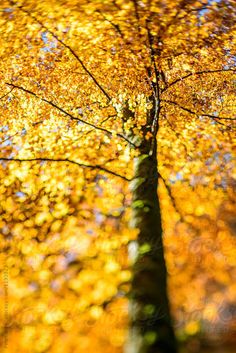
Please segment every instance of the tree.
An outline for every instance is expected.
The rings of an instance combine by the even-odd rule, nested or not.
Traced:
[[[193,137],[203,129],[209,132],[216,128],[218,134],[231,134],[233,127],[233,100],[235,66],[234,53],[235,14],[234,1],[209,2],[205,1],[167,1],[158,3],[154,1],[88,1],[49,2],[45,0],[39,4],[31,1],[20,3],[5,0],[1,17],[2,25],[1,47],[5,65],[1,67],[4,79],[2,86],[2,109],[5,121],[3,131],[5,147],[1,161],[14,161],[25,165],[13,180],[20,179],[23,183],[24,168],[28,169],[30,162],[36,174],[41,174],[39,162],[48,162],[50,166],[55,163],[77,166],[82,168],[79,184],[83,192],[76,202],[92,207],[89,192],[83,184],[83,180],[103,189],[106,181],[119,180],[120,189],[126,190],[125,183],[131,182],[132,204],[132,227],[138,230],[137,240],[130,242],[131,250],[135,250],[130,295],[131,330],[127,346],[127,352],[176,352],[176,344],[172,326],[166,286],[167,274],[163,251],[161,217],[157,189],[158,180],[165,183],[170,198],[172,198],[171,190],[157,165],[157,154],[165,156],[162,167],[169,161],[168,170],[175,170],[175,159],[181,160],[177,150],[169,156],[164,151],[172,139],[171,134],[183,140],[185,128],[190,128]],[[56,202],[60,219],[78,209],[71,199],[66,203],[64,190]],[[39,227],[46,222],[48,229],[55,217],[48,205],[45,210],[36,213],[35,222]],[[128,201],[124,198],[117,215],[122,217]],[[164,129],[163,137],[159,143],[163,148],[158,149],[157,139],[160,127]],[[49,230],[45,230],[36,241],[41,243]],[[188,142],[183,142],[186,154]],[[46,193],[44,185],[41,194]],[[35,196],[31,196],[31,204]],[[6,163],[4,168],[10,168]]]

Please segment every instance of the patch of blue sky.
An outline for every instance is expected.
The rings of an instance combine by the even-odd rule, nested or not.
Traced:
[[[217,121],[211,120],[210,124],[213,125],[217,125],[218,124]]]
[[[190,178],[189,184],[193,187],[197,185],[205,183],[204,182],[204,176],[202,175],[192,175]]]
[[[46,160],[42,160],[41,162],[40,160],[40,166],[44,166],[47,162]]]
[[[65,255],[65,259],[67,263],[69,263],[75,260],[76,260],[77,255],[76,254],[76,253],[72,251],[68,251]]]
[[[87,234],[92,235],[94,234],[94,231],[92,229],[88,229],[86,232]]]
[[[47,31],[44,31],[41,35],[41,37],[44,43],[47,44],[48,44]]]
[[[203,9],[199,11],[199,15],[202,16],[203,16],[210,10],[206,8],[203,8]]]
[[[54,41],[49,41],[48,37],[47,39],[47,33],[49,32],[45,31],[41,34],[41,37],[45,45],[44,47],[39,50],[41,50],[45,52],[52,52],[52,48],[53,49],[57,47],[57,43]]]
[[[9,130],[9,126],[7,125],[2,125],[4,126],[0,126],[0,131],[8,131]]]
[[[24,128],[22,128],[21,135],[21,136],[25,136],[27,134],[27,130]]]
[[[3,12],[9,13],[13,12],[13,9],[11,8],[5,8],[4,7]]]
[[[176,180],[178,181],[183,179],[183,176],[181,172],[177,172],[175,176]]]
[[[7,140],[2,143],[1,144],[2,147],[11,146],[12,145],[12,141],[9,139]]]
[[[13,159],[15,157],[15,153],[13,152],[9,154],[11,155],[8,156],[9,159]]]
[[[104,216],[100,213],[96,212],[95,215],[95,219],[98,224],[102,223],[104,220]]]
[[[84,122],[80,121],[79,122],[78,120],[77,125],[84,125]]]
[[[226,189],[228,185],[227,180],[228,179],[223,179],[221,182],[221,186],[225,189]]]
[[[226,162],[230,162],[232,159],[233,158],[231,153],[225,153],[223,156],[223,157]]]
[[[44,47],[39,50],[46,52],[51,52],[51,48],[47,47]]]
[[[27,195],[23,192],[19,191],[15,193],[16,196],[20,198],[23,198]]]
[[[220,159],[220,155],[221,155],[219,151],[215,152],[213,155],[213,159],[217,161]]]
[[[169,181],[171,184],[174,184],[179,181],[183,180],[183,176],[182,172],[177,172],[175,175],[173,174],[170,176]]]

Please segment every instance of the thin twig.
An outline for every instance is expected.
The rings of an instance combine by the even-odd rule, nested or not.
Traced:
[[[179,214],[180,218],[181,223],[182,222],[185,222],[184,218],[180,211],[179,210],[174,197],[173,196],[172,191],[170,187],[167,183],[166,181],[158,171],[158,176],[163,182],[168,194],[172,204],[177,214]]]
[[[18,134],[20,132],[17,132],[13,135],[9,136],[2,141],[0,141],[0,144],[2,144],[7,141],[9,140]]]
[[[53,38],[54,38],[63,46],[70,51],[70,52],[74,57],[81,65],[84,70],[93,81],[95,84],[101,91],[106,97],[110,102],[111,98],[104,88],[101,85],[97,80],[90,70],[88,69],[82,60],[71,47],[67,44],[61,39],[45,25],[37,18],[28,11],[21,6],[17,6],[15,2],[14,4],[18,9],[25,13],[38,23],[41,27],[47,30],[47,32],[51,34]]]
[[[186,75],[175,80],[169,84],[168,83],[167,87],[162,90],[162,92],[166,91],[168,89],[172,86],[179,82],[181,82],[186,79],[192,76],[197,75],[208,74],[212,73],[227,72],[235,72],[236,74],[236,69],[218,69],[216,70],[206,70],[195,72],[190,73]]]
[[[217,123],[222,125],[228,128],[232,128],[231,127],[222,123],[217,120],[226,120],[235,121],[236,119],[236,118],[221,117],[212,115],[210,114],[205,113],[201,113],[193,111],[190,109],[182,106],[178,103],[173,101],[163,99],[162,101],[166,103],[174,105],[187,112],[194,115],[199,116],[208,117],[216,121]]]
[[[7,96],[13,91],[14,87],[12,88],[11,88],[9,92],[8,92],[2,96],[0,97],[0,101],[1,100]]]

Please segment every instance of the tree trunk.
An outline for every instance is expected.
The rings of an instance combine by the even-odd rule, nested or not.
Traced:
[[[125,349],[125,353],[177,353],[177,347],[174,332],[171,321],[167,290],[167,273],[163,251],[161,219],[159,201],[157,193],[158,180],[157,163],[157,146],[156,139],[152,148],[153,154],[149,156],[150,146],[150,142],[144,139],[139,149],[139,157],[136,158],[134,168],[134,178],[132,182],[131,188],[133,195],[132,209],[133,207],[132,225],[139,230],[138,239],[133,245],[136,250],[136,254],[133,265],[133,277],[130,294],[130,326],[129,335]]]

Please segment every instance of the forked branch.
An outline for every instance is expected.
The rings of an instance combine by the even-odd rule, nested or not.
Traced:
[[[99,130],[110,135],[111,137],[114,133],[114,132],[107,130],[107,129],[84,120],[84,119],[76,117],[71,114],[53,102],[48,100],[45,98],[39,96],[35,93],[21,86],[16,85],[11,83],[7,83],[5,84],[16,89],[18,89],[25,92],[46,103],[50,105],[62,113],[67,116],[72,120],[78,121],[93,128],[97,130]],[[136,147],[134,144],[123,135],[119,133],[116,133],[117,136],[123,139],[133,146]]]

